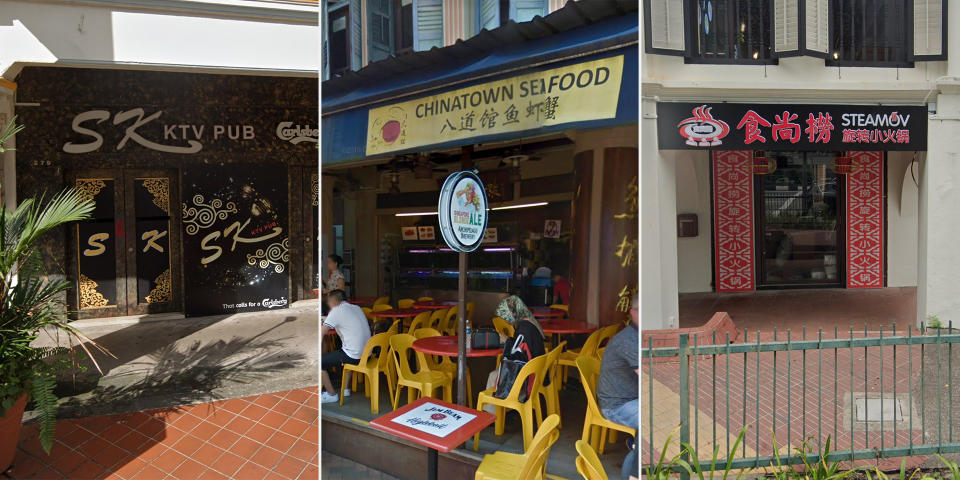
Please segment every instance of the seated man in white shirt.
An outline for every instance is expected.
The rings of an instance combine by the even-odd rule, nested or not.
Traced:
[[[321,360],[321,378],[324,391],[321,392],[321,403],[339,402],[337,391],[333,386],[329,376],[329,370],[347,363],[355,365],[359,363],[364,348],[371,335],[369,325],[362,309],[345,301],[345,293],[341,290],[333,290],[327,294],[326,302],[330,309],[321,326],[321,338],[325,337],[330,330],[334,329],[341,340],[342,347],[337,350],[323,353]],[[347,382],[350,378],[345,374],[342,382]],[[350,392],[346,388],[343,396],[348,396]]]

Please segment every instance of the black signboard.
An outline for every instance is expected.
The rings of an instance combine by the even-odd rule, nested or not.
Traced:
[[[289,301],[289,246],[287,184],[287,168],[282,165],[262,165],[222,164],[191,167],[183,169],[183,247],[186,314],[193,315],[254,311],[286,307]]]
[[[922,106],[740,104],[723,103],[657,103],[658,148],[664,150],[677,149],[832,151],[875,150],[927,150],[927,108]]]

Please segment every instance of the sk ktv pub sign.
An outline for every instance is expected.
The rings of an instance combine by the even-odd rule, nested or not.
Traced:
[[[446,244],[452,249],[459,252],[473,252],[482,243],[488,223],[487,214],[488,202],[484,185],[478,176],[473,171],[459,171],[448,176],[441,189],[438,205],[439,224],[442,236]]]
[[[832,151],[865,150],[927,150],[927,109],[923,106],[832,105],[794,104],[665,103],[657,103],[658,148],[663,150],[678,149],[755,150]]]

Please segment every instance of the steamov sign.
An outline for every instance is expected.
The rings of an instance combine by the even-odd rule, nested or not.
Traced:
[[[487,215],[488,201],[483,183],[475,173],[470,171],[460,171],[448,176],[441,190],[438,207],[439,222],[442,235],[446,244],[452,249],[459,252],[472,252],[482,243],[488,222]]]
[[[881,150],[926,150],[927,136],[927,108],[921,106],[738,104],[722,103],[657,103],[658,149],[772,150],[817,151]]]

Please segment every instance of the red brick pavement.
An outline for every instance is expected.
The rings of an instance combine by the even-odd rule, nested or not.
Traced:
[[[893,393],[902,394],[918,387],[921,369],[921,347],[897,346],[894,361],[894,347],[848,348],[773,353],[700,356],[690,361],[690,403],[725,429],[734,439],[746,423],[745,443],[761,455],[770,455],[774,451],[772,440],[774,431],[779,447],[788,444],[797,446],[807,437],[816,451],[819,439],[832,438],[832,450],[875,448],[914,444],[922,444],[921,419],[928,425],[927,438],[936,441],[936,432],[930,432],[931,419],[922,419],[919,397],[913,398],[913,431],[907,428],[909,421],[897,425],[898,431],[864,431],[861,422],[851,434],[849,417],[844,418],[845,395],[850,392]],[[678,362],[653,364],[653,379],[679,393]],[[665,438],[653,438],[653,448],[644,440],[644,463],[650,462],[650,452],[657,456]],[[899,468],[901,458],[880,460],[882,468]],[[645,399],[641,414],[643,423],[649,423],[650,399]],[[692,444],[712,443],[710,438],[691,438]],[[907,465],[919,465],[926,457],[911,457]],[[643,366],[643,381],[648,381],[649,365],[645,362]],[[757,332],[750,332],[746,342],[757,342]],[[773,333],[761,335],[761,342],[773,341]],[[904,415],[910,415],[910,404],[904,404]],[[776,336],[779,341],[786,341],[785,331]],[[799,340],[800,332],[792,332],[791,340]],[[849,330],[839,335],[841,339],[850,338]],[[877,460],[858,462],[875,466]],[[696,425],[691,425],[691,437],[697,432]],[[816,333],[808,333],[808,339],[816,339]],[[948,430],[944,419],[944,442]],[[823,337],[834,338],[832,330]],[[865,336],[862,330],[853,337]],[[932,372],[927,371],[927,383]]]
[[[194,479],[210,480],[227,479],[318,479],[318,389],[313,387],[201,404],[115,415],[62,420],[57,424],[55,444],[49,456],[40,448],[36,424],[24,425],[13,468],[6,473],[12,479],[121,479],[125,480]]]

